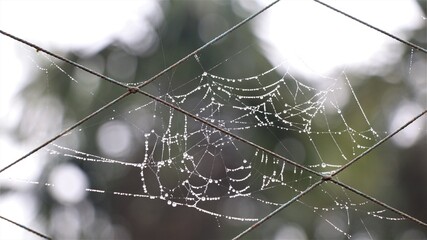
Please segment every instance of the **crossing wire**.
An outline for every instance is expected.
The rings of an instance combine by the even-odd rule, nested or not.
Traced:
[[[122,83],[114,79],[94,71],[84,66],[27,41],[0,29],[0,34],[7,36],[17,41],[34,48],[37,51],[43,52],[49,55],[83,70],[113,84],[126,89],[126,92],[97,110],[78,121],[74,124],[13,162],[0,170],[1,173],[30,156],[50,143],[60,138],[96,115],[110,107],[131,94],[139,93],[165,105],[217,130],[277,158],[318,176],[321,178],[316,182],[284,204],[239,234],[233,239],[238,239],[245,235],[267,221],[272,217],[295,202],[301,197],[319,186],[325,181],[329,181],[361,196],[381,206],[427,228],[427,224],[422,221],[392,207],[379,200],[333,178],[354,163],[358,161],[382,144],[407,127],[413,122],[426,114],[427,110],[425,110],[398,129],[346,164],[333,173],[329,175],[322,174],[288,159],[276,153],[257,145],[246,139],[234,134],[203,119],[160,98],[147,93],[140,89],[149,84],[195,55],[202,50],[211,45],[256,17],[260,14],[282,0],[276,0],[249,17],[240,22],[199,48],[179,60],[152,77],[135,87],[129,87]],[[314,1],[364,25],[426,54],[427,50],[413,43],[404,40],[367,23],[359,19],[318,0]],[[30,232],[43,238],[50,239],[49,237],[18,223],[1,216],[1,219],[12,223]]]

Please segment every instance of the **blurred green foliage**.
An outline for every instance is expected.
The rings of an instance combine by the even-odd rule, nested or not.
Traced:
[[[136,54],[119,42],[112,44],[93,55],[83,55],[76,52],[68,53],[68,58],[123,82],[130,83],[144,81],[199,47],[205,43],[199,25],[211,14],[219,18],[213,37],[240,21],[229,1],[163,1],[164,20],[156,30],[157,40],[148,53]],[[103,216],[117,226],[123,227],[132,239],[219,239],[230,238],[245,229],[249,224],[214,217],[190,208],[182,207],[174,208],[167,205],[164,201],[122,197],[105,194],[88,194],[88,200],[95,208],[98,222]],[[426,137],[424,133],[423,139],[410,148],[402,149],[390,143],[373,152],[339,176],[340,180],[427,222],[426,170]],[[49,62],[45,64],[49,71],[36,77],[21,92],[25,103],[24,116],[16,130],[20,139],[25,139],[41,128],[28,129],[28,126],[46,119],[32,117],[36,109],[50,109],[59,113],[54,118],[67,126],[94,111],[126,91],[126,90],[76,69],[68,64],[55,61],[63,70],[78,80],[78,85]],[[260,48],[248,24],[198,54],[200,63],[193,58],[142,89],[158,96],[179,88],[184,92],[195,87],[193,79],[207,70],[212,74],[234,78],[253,76],[272,68]],[[409,63],[426,63],[426,55],[419,53],[412,53],[410,48],[405,47],[405,52],[400,62],[393,63],[386,72],[375,73],[347,72],[349,79],[360,81],[354,89],[373,126],[385,132],[395,107],[406,99],[426,106],[425,95],[420,96],[408,73]],[[309,205],[331,208],[336,204],[334,196],[325,197],[325,191],[337,194],[337,198],[356,203],[365,201],[347,192],[348,196],[342,196],[342,190],[325,183],[322,189],[309,194],[302,199],[302,203],[296,203],[249,235],[249,239],[272,239],[281,227],[296,224],[304,229],[308,238],[322,238],[318,231],[335,231],[333,227],[322,229],[319,223],[336,217],[324,212],[315,213]],[[101,189],[126,192],[141,193],[141,189],[138,172],[112,165],[77,161],[69,157],[72,163],[77,165],[86,173],[91,185]],[[76,145],[80,151],[100,156],[104,155],[97,144],[97,133],[105,120],[113,117],[126,119],[126,112],[148,101],[146,97],[133,95],[98,115],[83,125],[77,139],[70,143],[66,138],[63,143]],[[404,221],[386,221],[371,217],[365,222],[359,221],[367,216],[366,212],[350,212],[350,226],[339,226],[351,233],[366,228],[374,234],[374,238],[391,239],[408,229],[425,230]],[[309,140],[296,133],[282,131],[272,128],[257,128],[241,135],[267,148],[287,155],[286,151],[277,150],[277,141],[285,138],[297,138],[306,145],[310,145]],[[60,205],[44,187],[34,191],[42,203],[40,213],[49,224],[54,211]],[[366,126],[358,107],[354,101],[342,108],[344,115],[356,130],[363,131]],[[337,146],[319,137],[316,141],[324,156],[331,159],[337,156]],[[137,145],[125,161],[140,162],[144,153],[144,141],[136,137]],[[426,26],[412,33],[411,42],[426,48]],[[62,162],[53,156],[44,169],[41,182],[48,181],[49,171]],[[87,229],[81,232],[80,238],[101,238],[103,229]],[[306,165],[319,163],[316,152],[308,146],[305,153]],[[283,192],[274,191],[265,193],[265,197],[280,201]],[[344,139],[338,139],[342,148],[351,151],[352,143]],[[135,73],[123,78],[130,64],[136,64]],[[337,210],[337,216],[347,219],[346,210]],[[270,81],[282,77],[277,73],[272,73]],[[343,234],[332,235],[338,239],[346,238]],[[46,98],[50,99],[47,105],[40,105]],[[425,11],[425,1],[418,1]],[[58,103],[56,107],[51,106],[52,101]],[[344,162],[331,160],[338,165]],[[212,209],[224,207],[213,205]],[[425,87],[425,78],[420,85]],[[261,212],[272,211],[273,207]],[[169,113],[165,110],[164,119]],[[80,212],[84,207],[78,206]]]

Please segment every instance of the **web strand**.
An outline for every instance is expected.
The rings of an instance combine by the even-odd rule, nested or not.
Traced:
[[[348,14],[323,2],[318,0],[312,0],[332,10],[360,23],[366,26],[383,34],[404,44],[408,46],[416,49],[422,52],[427,54],[427,50],[415,44],[402,39],[394,35],[376,27],[370,24]]]
[[[329,159],[323,159],[322,154],[315,143],[315,136],[321,134],[329,135],[343,158],[347,159],[335,136],[347,133],[354,143],[356,137],[371,140],[364,132],[357,132],[347,123],[337,104],[329,102],[338,112],[345,126],[345,130],[332,132],[325,114],[325,103],[329,103],[326,96],[333,91],[319,91],[301,83],[291,76],[295,81],[294,89],[285,84],[284,77],[271,84],[262,84],[259,78],[274,71],[276,67],[256,76],[237,79],[229,78],[208,73],[200,61],[199,52],[249,21],[278,2],[277,0],[207,43],[149,79],[133,87],[108,77],[1,30],[0,33],[74,66],[80,69],[127,90],[120,96],[82,119],[52,138],[0,170],[1,173],[65,135],[106,109],[132,94],[141,94],[151,99],[153,103],[160,103],[169,109],[169,119],[162,134],[154,132],[144,134],[146,153],[142,164],[125,164],[119,161],[100,157],[94,155],[85,157],[84,153],[57,145],[53,145],[65,151],[75,152],[74,158],[141,168],[141,178],[144,179],[144,169],[152,171],[160,183],[160,196],[140,195],[167,201],[170,205],[191,207],[216,217],[224,217],[235,220],[252,221],[257,219],[225,216],[202,208],[197,205],[200,199],[216,201],[216,197],[205,197],[209,184],[200,186],[183,181],[181,185],[189,191],[185,200],[196,202],[190,205],[167,199],[167,190],[161,185],[159,173],[164,166],[173,167],[173,160],[178,159],[172,155],[171,145],[183,143],[183,148],[179,146],[183,159],[193,164],[193,169],[180,167],[177,163],[174,169],[195,175],[206,182],[214,181],[210,172],[207,177],[196,170],[200,162],[194,161],[187,152],[202,147],[207,148],[201,153],[204,160],[205,156],[219,157],[223,154],[207,149],[211,145],[216,147],[226,144],[238,150],[235,139],[256,149],[257,160],[266,165],[271,163],[282,167],[280,171],[274,171],[271,175],[260,173],[263,177],[261,191],[278,186],[286,186],[298,194],[284,204],[280,204],[255,198],[256,200],[268,204],[281,206],[238,235],[235,239],[240,238],[257,227],[319,186],[326,181],[330,181],[403,217],[424,226],[427,224],[333,178],[427,113],[425,110],[398,129],[376,143],[342,166],[327,163]],[[276,153],[234,133],[233,131],[242,131],[248,128],[276,126],[274,121],[287,125],[277,127],[283,130],[291,130],[305,135],[312,144],[321,162],[314,166],[306,166]],[[209,77],[213,81],[184,94],[173,94],[173,90],[162,96],[156,96],[140,89],[153,82],[161,76],[191,58],[195,57],[204,73],[198,78],[201,83]],[[294,182],[301,182],[303,171],[321,178],[302,191],[287,185],[284,179],[285,164],[294,165],[293,174],[301,177]],[[191,95],[203,93],[200,89],[205,90],[202,101],[210,102],[195,114],[181,106]],[[367,26],[422,52],[427,53],[425,49],[387,33],[345,13],[319,1],[315,1]],[[234,109],[245,113],[227,122],[227,119],[214,118],[224,110],[224,102],[231,100],[235,101]],[[312,131],[311,121],[318,113],[325,118],[327,132]],[[184,132],[174,134],[171,125],[176,111],[184,116]],[[282,101],[281,91],[286,88],[294,102],[290,105],[286,105],[284,111],[271,102],[275,100]],[[250,178],[252,173],[234,178],[230,177],[233,173],[244,171],[244,165],[233,168],[226,168],[230,182],[242,182]],[[377,137],[347,77],[344,73],[347,83],[364,119],[369,127],[367,131]],[[260,86],[249,88],[230,86],[227,82],[257,82]],[[231,197],[252,197],[250,192],[246,192],[249,187],[232,191]],[[187,137],[203,133],[205,138],[189,147]],[[201,129],[190,131],[187,122],[189,118],[200,123]],[[49,238],[30,229],[0,216],[3,219],[19,226],[41,237]],[[161,149],[162,156],[159,161],[152,160],[156,149]],[[138,197],[138,194],[113,192],[117,195]],[[317,168],[335,167],[334,171],[312,170]],[[257,105],[248,105],[245,100],[262,102]],[[149,138],[156,138],[154,147],[148,144]],[[89,192],[101,192],[104,190],[85,189]],[[61,67],[55,64],[56,68],[65,73]],[[221,94],[215,95],[213,87]],[[317,92],[312,95],[306,93],[312,91]],[[292,120],[296,118],[306,124]],[[208,101],[211,94],[215,96]],[[213,135],[220,137],[214,139]],[[348,234],[338,229],[345,235]],[[353,154],[357,153],[353,148]],[[333,223],[326,221],[335,227]],[[356,146],[364,149],[361,145]]]
[[[40,237],[41,238],[50,240],[53,239],[49,237],[30,228],[18,223],[14,221],[9,219],[2,216],[0,216],[0,220],[1,219],[17,226],[35,235]]]
[[[231,136],[259,149],[270,154],[283,160],[282,158],[273,152],[270,153],[269,151],[248,141],[244,139],[243,140],[231,133],[216,126],[209,122],[190,113],[171,104],[160,98],[156,97],[144,92],[139,89],[132,89],[128,91],[126,95],[123,95],[123,98],[129,94],[138,92],[145,95],[158,102],[162,103],[167,106],[190,117],[203,123],[229,136]],[[320,176],[324,176],[323,175],[303,166],[300,166],[305,170]],[[394,133],[386,139],[381,142],[383,142],[389,138],[390,138],[399,131],[400,131],[405,127],[415,120],[415,119],[408,123],[400,129],[395,133]],[[52,141],[60,137],[70,131],[71,129],[64,131],[61,135],[54,139]],[[287,206],[289,205],[298,199],[296,199],[284,205]],[[291,161],[288,162],[297,166],[299,164],[295,164]],[[268,219],[265,219],[264,221],[260,222],[257,226]],[[383,206],[387,209],[387,204]],[[80,125],[82,123],[78,123],[76,126]],[[278,211],[273,214],[270,217],[274,215]],[[278,209],[280,210],[285,207]],[[50,143],[49,141],[46,145]],[[408,218],[411,219],[413,218]]]
[[[305,190],[303,191],[299,194],[286,203],[282,205],[278,208],[248,228],[233,238],[233,240],[235,240],[240,239],[251,231],[258,227],[262,224],[281,211],[293,203],[312,190],[320,185],[323,181],[318,181]]]

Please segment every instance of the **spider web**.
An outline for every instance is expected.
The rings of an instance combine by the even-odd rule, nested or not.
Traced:
[[[258,221],[265,213],[257,211],[246,212],[218,209],[217,204],[225,202],[234,206],[243,200],[250,201],[256,206],[264,206],[268,209],[295,201],[302,207],[310,210],[344,237],[350,238],[349,226],[351,216],[363,214],[378,220],[405,220],[405,216],[397,215],[383,207],[374,206],[370,198],[366,199],[343,187],[328,183],[316,189],[329,203],[315,201],[305,196],[298,200],[292,200],[317,183],[320,177],[334,175],[354,159],[373,147],[386,137],[386,132],[375,130],[345,70],[335,77],[317,76],[330,83],[320,89],[293,74],[291,65],[285,62],[277,66],[249,76],[227,76],[216,74],[217,70],[232,65],[232,61],[237,61],[242,52],[220,61],[211,66],[204,64],[204,52],[200,51],[173,72],[185,71],[186,65],[199,67],[200,71],[191,78],[177,81],[172,75],[150,84],[148,97],[131,96],[138,101],[131,101],[122,109],[112,109],[106,116],[94,117],[61,137],[58,141],[49,144],[45,149],[54,159],[75,161],[83,164],[104,165],[111,168],[125,168],[139,187],[139,192],[122,192],[118,190],[105,190],[96,186],[84,189],[89,192],[159,200],[173,207],[185,206],[219,218],[242,221]],[[104,155],[93,154],[68,145],[69,139],[77,138],[91,127],[107,124],[125,126],[144,147],[138,151],[139,158],[132,162],[121,158],[119,154],[108,152]],[[83,80],[78,79],[44,53],[39,53],[55,70],[39,67],[44,72],[56,71],[65,75],[72,84],[80,85]],[[328,216],[327,212],[340,212],[348,219],[346,225]],[[120,82],[122,86],[127,87],[131,93],[146,82],[130,83]],[[350,93],[349,101],[342,105],[340,96]],[[255,148],[233,136],[240,137],[260,147]],[[350,106],[358,110],[357,114],[344,111]],[[119,144],[120,139],[109,139],[110,143]],[[288,146],[303,146],[303,150],[296,150]],[[282,192],[280,199],[273,192]],[[325,145],[330,146],[327,152],[323,150]],[[36,180],[27,182],[39,184]],[[50,183],[45,183],[50,187],[55,187]],[[305,151],[310,158],[304,156]],[[362,220],[362,227],[366,227]]]
[[[52,145],[49,152],[86,161],[95,161],[135,167],[140,169],[143,193],[149,196],[162,199],[173,205],[197,206],[200,201],[216,201],[222,198],[231,198],[249,196],[253,193],[270,189],[275,185],[286,186],[286,182],[297,176],[304,175],[302,171],[291,164],[287,165],[283,160],[273,158],[256,149],[248,149],[236,140],[219,131],[194,120],[174,110],[160,105],[152,100],[117,116],[109,117],[110,121],[126,120],[143,139],[144,149],[140,163],[129,163],[81,152],[64,146]],[[242,78],[227,78],[204,72],[184,85],[191,91],[180,91],[183,86],[174,89],[165,94],[161,98],[182,108],[228,131],[241,135],[256,128],[265,131],[293,132],[307,142],[317,156],[317,160],[307,166],[313,170],[327,172],[332,171],[373,144],[377,135],[368,123],[362,131],[358,131],[349,126],[334,96],[336,90],[332,85],[325,90],[319,90],[308,86],[298,81],[288,73],[276,80],[275,67],[259,75]],[[325,158],[317,146],[318,141],[327,142],[336,145],[336,151],[340,159],[333,161]],[[337,115],[342,121],[338,129],[330,129],[328,115]],[[346,150],[337,143],[345,140],[353,144]],[[147,182],[153,178],[157,185],[150,192]],[[211,188],[216,190],[214,195],[209,194]],[[317,120],[321,127],[312,125]],[[182,199],[184,202],[176,202],[172,199]],[[293,161],[300,162],[304,159],[293,159]],[[171,177],[173,171],[177,176]],[[143,117],[144,121],[138,122]],[[172,182],[174,186],[168,186]],[[288,149],[291,157],[292,152]]]

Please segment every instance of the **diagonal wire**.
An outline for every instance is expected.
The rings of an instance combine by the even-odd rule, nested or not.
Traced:
[[[226,134],[260,149],[278,158],[302,168],[317,175],[321,175],[321,174],[303,166],[295,163],[266,149],[261,148],[255,144],[250,142],[216,126],[181,109],[169,103],[164,100],[151,95],[140,90],[139,88],[145,86],[172,69],[192,56],[196,55],[200,51],[214,42],[220,39],[250,20],[254,18],[259,14],[281,0],[277,0],[251,16],[198,49],[188,55],[177,62],[141,84],[136,88],[128,88],[128,91],[102,108],[85,118],[49,141],[51,142],[62,136],[65,133],[70,131],[114,103],[127,96],[131,93],[139,92],[170,107]],[[125,85],[111,78],[107,77],[92,70],[60,56],[52,53],[26,41],[0,30],[1,33],[23,43],[35,48],[38,51],[42,51],[52,56],[62,60],[112,83],[127,88]],[[335,183],[366,198],[379,204],[384,207],[389,209],[411,220],[412,217],[377,200],[349,186],[335,180],[330,177],[332,176],[328,176],[307,189],[304,194],[310,191],[321,183],[326,180],[331,180]],[[313,0],[367,26],[405,44],[426,53],[426,50],[414,44],[401,39],[395,36],[347,14],[320,1]],[[411,123],[410,122],[375,145],[364,154],[354,159],[339,170],[340,172],[364,156],[369,152],[393,136],[398,132]],[[298,199],[293,200],[283,205],[270,214],[263,221],[257,224],[249,230],[250,231]],[[18,161],[15,161],[12,165],[5,167],[8,168],[50,143],[47,143],[31,153],[31,152]],[[414,218],[413,220],[425,226],[425,224]],[[246,231],[241,233],[245,235],[248,231]],[[0,173],[5,170],[5,168],[0,171]],[[422,115],[426,113],[423,111]],[[302,196],[297,195],[298,198]],[[338,174],[337,171],[334,175]]]
[[[295,162],[272,151],[256,144],[229,131],[215,125],[208,121],[189,112],[170,103],[165,100],[150,94],[141,90],[137,88],[133,88],[132,91],[138,92],[152,99],[165,105],[202,123],[219,131],[224,134],[232,137],[240,141],[260,150],[268,154],[290,164],[313,174],[323,177],[323,175],[305,166]]]
[[[68,133],[74,129],[90,119],[101,112],[114,104],[129,95],[130,95],[130,92],[127,92],[110,102],[105,105],[94,112],[85,117],[68,128],[64,130],[52,138],[46,141],[23,156],[6,166],[1,169],[0,168],[0,173],[1,173],[11,167],[20,162],[28,157],[41,149],[52,142]]]
[[[30,232],[42,238],[50,240],[51,238],[43,234],[36,231],[25,226],[14,221],[9,219],[2,216],[0,216],[0,219],[2,219],[8,222],[18,226],[19,227],[28,231],[29,232]]]
[[[286,162],[318,176],[323,176],[323,175],[305,166],[295,162],[276,153],[252,142],[235,134],[221,128],[201,118],[164,100],[160,98],[143,91],[135,87],[131,88],[121,84],[119,85],[128,89],[128,91],[91,114],[87,116],[70,127],[60,133],[29,152],[23,156],[2,169],[0,169],[0,173],[16,164],[32,154],[36,152],[45,146],[64,135],[88,120],[99,113],[132,93],[140,93],[175,110],[184,114],[194,119],[219,131],[224,134],[232,137],[238,140],[258,149]]]
[[[345,16],[362,24],[385,35],[389,37],[407,45],[418,50],[427,54],[427,50],[415,44],[405,40],[385,31],[374,26],[353,16],[327,4],[319,0],[314,0],[314,2],[316,2],[328,8]]]
[[[70,64],[87,72],[94,75],[99,77],[107,81],[116,85],[122,86],[123,84],[122,83],[107,76],[101,74],[95,71],[84,66],[64,57],[47,50],[39,46],[25,40],[14,35],[4,31],[0,29],[0,33],[13,39],[24,44],[33,48],[38,52],[43,52],[53,57]]]
[[[266,221],[290,205],[295,202],[303,196],[324,182],[324,180],[323,179],[313,184],[305,190],[301,192],[293,198],[289,200],[289,201],[282,205],[266,216],[262,219],[255,223],[245,230],[232,239],[235,240],[242,238],[245,235],[259,226]]]
[[[350,186],[332,178],[334,176],[338,174],[342,171],[350,166],[357,161],[365,156],[370,152],[386,141],[388,140],[411,124],[419,118],[426,114],[427,110],[426,110],[421,113],[406,123],[401,127],[368,149],[364,152],[330,175],[323,175],[322,179],[314,184],[304,191],[268,215],[264,218],[252,225],[233,239],[234,240],[239,239],[249,232],[251,231],[282,210],[297,200],[302,196],[318,186],[325,181],[330,181],[351,191],[367,199],[380,205],[385,208],[419,224],[423,226],[427,226],[427,224],[416,218],[407,214],[384,203]]]
[[[268,9],[277,3],[282,0],[276,0],[263,8],[232,27],[218,36],[213,39],[201,47],[200,47],[194,51],[170,66],[157,74],[151,78],[138,85],[137,88],[140,88],[152,82],[160,77],[183,62],[187,60],[191,57],[196,55],[196,54],[204,49],[210,45],[216,42],[224,37],[230,33],[256,17],[260,14]]]
[[[331,174],[331,176],[335,176],[362,158],[388,140],[401,131],[407,127],[415,121],[427,113],[427,109],[422,112],[407,122],[399,128],[387,136],[382,139],[378,142],[369,148],[358,156],[353,159]]]
[[[329,179],[329,181],[333,182],[333,183],[351,191],[385,208],[405,218],[415,222],[425,227],[427,227],[427,223],[424,222],[401,211],[388,205],[383,202],[372,197],[354,188],[335,179]]]
[[[152,82],[171,70],[184,62],[201,51],[224,37],[242,26],[276,4],[282,0],[276,0],[250,16],[235,25],[229,29],[197,49],[168,67],[163,70],[149,79],[145,81],[136,87],[140,88]],[[0,29],[0,33],[13,39],[17,41],[25,44],[36,49],[36,51],[44,52],[44,53],[68,63],[85,71],[101,78],[109,82],[120,86],[124,86],[122,83],[114,79],[99,73],[82,65],[75,62],[71,60],[54,53],[34,44],[23,39],[6,32]]]
[[[129,90],[119,98],[114,100],[107,105],[110,106],[119,100],[129,95],[129,93],[134,93],[138,92],[176,110],[205,124],[225,134],[235,138],[250,145],[289,163],[294,165],[319,176],[323,176],[323,175],[311,169],[283,157],[269,150],[259,146],[251,142],[208,122],[182,109],[181,109],[166,101],[143,91],[136,87],[134,88],[130,88],[122,83],[101,74],[95,72],[68,59],[52,53],[33,44],[25,41],[22,42],[50,55],[58,58],[73,65],[98,76],[108,81],[127,89]],[[80,121],[51,140],[20,159],[5,168],[8,168],[50,143],[92,117],[104,109],[103,108]],[[341,169],[339,171],[343,170],[364,156],[369,152],[402,130],[426,112],[424,112],[421,114],[375,145],[365,153],[351,161]],[[269,218],[276,214],[287,206],[295,201],[291,201],[284,206],[278,209],[267,218]],[[267,220],[266,218],[264,221],[260,222],[254,227],[250,228],[245,234],[261,224]],[[10,36],[16,40],[20,39],[10,34],[4,34]],[[354,189],[349,186],[345,185],[349,189]],[[363,193],[356,190],[356,193]],[[141,85],[146,86],[145,82]],[[0,170],[0,173],[6,169]],[[410,215],[404,214],[405,217]],[[387,206],[383,202],[383,206]],[[337,171],[334,175],[338,174]],[[420,222],[419,220],[415,222]],[[363,196],[368,195],[364,194]]]
[[[237,24],[231,28],[210,41],[201,47],[186,56],[154,76],[138,86],[140,88],[152,82],[169,71],[204,49],[240,27],[257,16],[271,7],[281,0],[276,0]],[[78,68],[116,85],[120,86],[124,88],[128,88],[126,85],[114,79],[99,73],[73,61],[64,57],[47,50],[30,42],[4,31],[0,29],[0,33],[13,39],[24,44],[34,48],[38,52],[43,52],[51,56],[68,63]],[[92,113],[57,135],[39,146],[35,148],[23,156],[0,170],[0,173],[18,163],[39,150],[45,146],[69,132],[78,126],[91,118],[108,107],[112,105],[130,94],[126,92],[103,107]]]
[[[322,182],[326,180],[331,180],[330,176],[325,176],[311,169],[290,160],[269,150],[255,144],[250,141],[240,137],[209,122],[160,98],[145,92],[138,88],[128,88],[125,84],[119,83],[120,86],[130,89],[125,95],[138,92],[148,97],[169,107],[186,115],[223,133],[247,144],[252,146],[273,156],[316,175],[324,177],[320,182],[314,184],[301,195],[298,195],[285,204],[280,207],[270,214],[241,233],[242,235],[236,236],[236,240],[259,226],[297,200],[303,195],[307,193],[316,187]],[[408,126],[427,112],[426,110],[408,122],[391,134],[383,139],[375,145],[345,165],[332,175],[337,174],[358,160],[383,143]],[[388,209],[399,214],[404,217],[419,223],[424,224],[421,221],[405,213],[399,211],[353,188],[344,184],[341,184],[346,188],[370,200],[375,202]]]
[[[391,138],[396,134],[401,131],[416,120],[422,116],[427,113],[427,109],[421,113],[409,121],[401,127],[383,139],[349,162],[329,176],[324,176],[323,180],[316,183],[306,192],[304,194],[313,189],[317,186],[324,181],[331,181],[336,184],[341,186],[357,194],[378,204],[387,209],[396,213],[421,225],[427,227],[427,223],[422,222],[418,219],[411,216],[380,201],[358,190],[331,178],[338,174],[365,156],[374,149],[378,147],[385,142]],[[375,30],[411,47],[421,51],[427,54],[427,50],[419,46],[408,41],[402,39],[385,31],[363,21],[331,6],[318,0],[314,0],[314,1],[331,9],[370,28]],[[260,221],[254,224],[234,238],[232,239],[240,239],[244,235],[255,228],[286,207],[298,199],[292,200],[288,202],[280,207]]]

